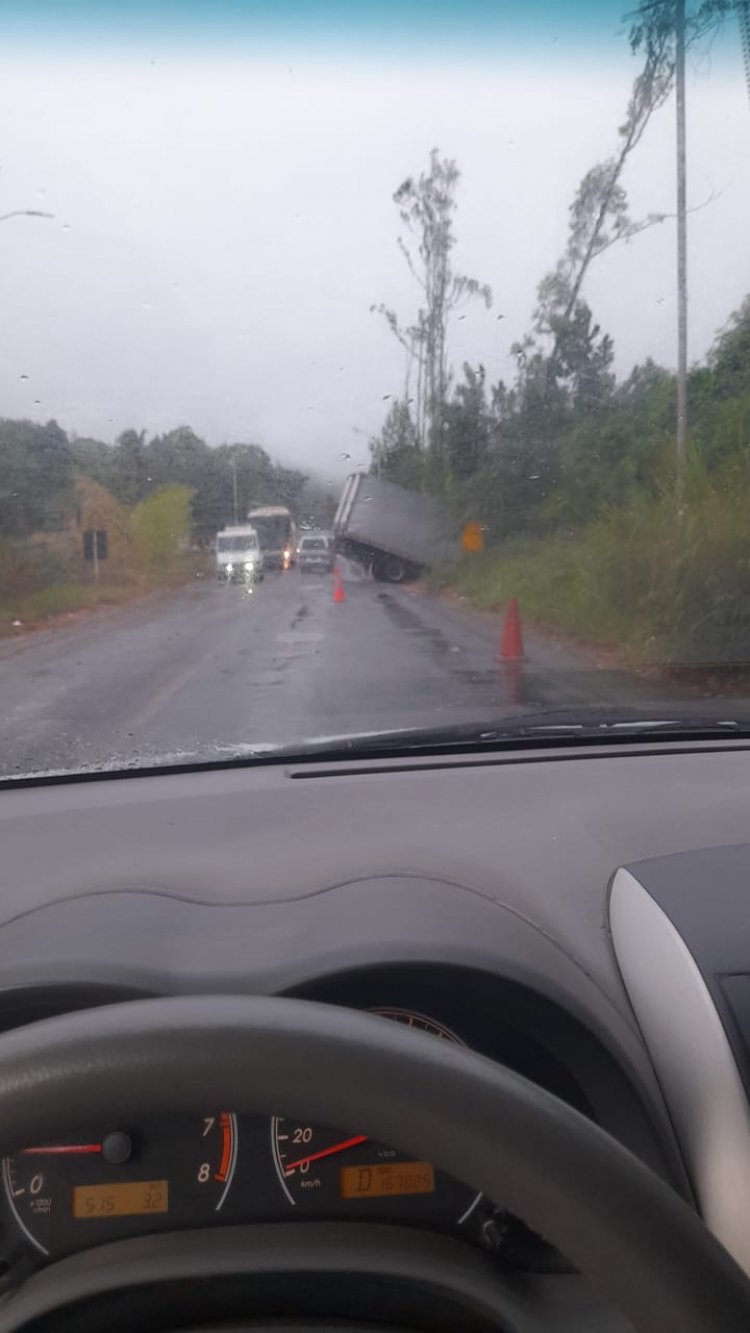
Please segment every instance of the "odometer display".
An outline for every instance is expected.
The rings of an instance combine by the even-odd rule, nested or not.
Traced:
[[[482,1195],[426,1163],[355,1132],[346,1133],[318,1124],[275,1117],[271,1123],[272,1152],[279,1182],[289,1203],[303,1212],[329,1218],[347,1215],[450,1226],[463,1224],[478,1204]],[[393,1008],[378,1008],[372,1012],[429,1034],[438,1039],[459,1042],[459,1037],[441,1024],[416,1012]]]
[[[227,1112],[203,1116],[177,1116],[135,1125],[125,1123],[97,1132],[73,1133],[61,1141],[29,1145],[3,1162],[3,1182],[8,1202],[22,1231],[40,1252],[53,1256],[152,1230],[206,1225],[223,1206],[234,1179],[238,1144],[236,1116]]]
[[[394,1163],[378,1163],[361,1166],[340,1168],[339,1179],[341,1197],[346,1199],[355,1198],[391,1197],[399,1195],[430,1194],[435,1188],[433,1167],[427,1162],[407,1162]]]

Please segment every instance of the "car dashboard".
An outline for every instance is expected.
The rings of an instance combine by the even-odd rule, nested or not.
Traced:
[[[633,980],[632,940],[614,928],[609,896],[613,873],[642,859],[684,856],[701,836],[731,847],[744,823],[744,803],[726,775],[747,776],[747,753],[708,747],[702,757],[656,746],[648,756],[622,751],[568,753],[564,772],[554,752],[502,761],[361,765],[268,765],[8,787],[0,800],[4,895],[0,928],[0,1032],[76,1010],[161,996],[229,994],[294,997],[363,1011],[424,1030],[432,1040],[455,1041],[523,1075],[597,1123],[704,1213],[709,1165],[697,1169],[674,1090],[650,1033],[648,984]],[[23,1143],[3,1162],[0,1196],[0,1280],[7,1291],[35,1269],[109,1243],[166,1231],[223,1230],[252,1223],[344,1222],[395,1225],[459,1238],[507,1272],[565,1274],[569,1260],[504,1206],[440,1172],[428,1159],[364,1139],[355,1125],[311,1123],[305,1113],[305,1089],[316,1070],[300,1065],[298,1105],[248,1117],[214,1102],[208,1086],[202,1116],[172,1115],[166,1086],[159,1117],[59,1125],[59,1136],[42,1143]],[[731,794],[717,819],[705,801],[712,770]],[[662,820],[655,823],[646,788],[653,775],[663,791]]]
[[[19,1264],[36,1266],[97,1245],[154,1232],[289,1220],[372,1222],[421,1228],[459,1237],[507,1263],[532,1271],[565,1271],[566,1259],[504,1208],[502,1200],[491,1200],[421,1161],[356,1134],[356,1126],[322,1127],[303,1117],[247,1116],[213,1105],[207,1088],[205,1116],[165,1115],[136,1124],[128,1116],[105,1123],[61,1125],[59,1141],[23,1145],[3,1162],[1,1256],[7,1275]],[[312,981],[287,993],[321,1002],[362,1009],[421,1030],[436,1040],[457,1041],[522,1074],[602,1124],[609,1124],[666,1171],[649,1119],[621,1070],[582,1028],[523,988],[466,967],[382,964]],[[134,1003],[155,993],[91,984],[84,987],[13,988],[0,996],[0,1020],[6,1030],[77,1009],[112,1003]],[[300,1110],[304,1112],[304,1085],[311,1071],[300,1068]]]

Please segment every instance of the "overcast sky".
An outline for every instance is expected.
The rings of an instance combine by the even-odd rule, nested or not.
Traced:
[[[419,174],[433,145],[457,160],[461,173],[455,267],[493,286],[494,308],[471,305],[450,332],[451,359],[485,363],[490,380],[513,378],[509,347],[529,328],[537,283],[563,250],[570,197],[588,166],[612,153],[637,65],[629,54],[617,3],[603,0],[589,25],[583,4],[571,6],[579,41],[565,41],[564,5],[551,25],[512,24],[514,5],[497,5],[485,41],[461,42],[455,36],[473,5],[437,4],[454,22],[420,59],[415,33],[404,44],[295,38],[293,25],[257,40],[216,23],[210,40],[176,43],[168,31],[85,36],[82,26],[51,42],[39,3],[33,44],[0,0],[0,212],[27,208],[51,212],[53,219],[15,218],[0,224],[0,415],[56,418],[67,430],[111,440],[128,425],[154,432],[187,423],[211,442],[254,439],[280,460],[333,477],[366,458],[366,440],[403,384],[403,354],[370,305],[384,301],[409,318],[419,296],[398,249],[399,219],[391,196],[405,176]],[[691,300],[690,355],[698,359],[750,287],[750,108],[734,21],[708,57],[691,63],[689,82],[689,202],[713,201],[690,219]],[[615,341],[620,375],[647,356],[674,365],[674,222],[669,222],[599,259],[584,294]],[[672,102],[655,117],[626,180],[635,215],[674,209]]]

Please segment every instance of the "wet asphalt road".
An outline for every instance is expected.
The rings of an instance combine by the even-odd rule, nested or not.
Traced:
[[[491,719],[517,710],[608,702],[632,702],[643,696],[644,686],[618,673],[600,670],[592,654],[526,633],[527,660],[520,671],[506,671],[497,660],[499,620],[414,589],[373,583],[354,566],[344,566],[346,602],[333,603],[331,576],[271,573],[253,593],[204,580],[178,593],[162,594],[128,608],[105,611],[82,621],[0,642],[0,775],[67,769],[223,757],[262,745],[287,744],[350,733]]]

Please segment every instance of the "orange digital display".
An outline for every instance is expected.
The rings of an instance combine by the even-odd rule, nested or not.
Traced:
[[[110,1184],[97,1184],[78,1186],[73,1188],[73,1217],[79,1219],[88,1219],[166,1213],[168,1209],[168,1180],[150,1180],[131,1182],[117,1182]]]
[[[348,1166],[340,1168],[339,1175],[340,1194],[343,1199],[364,1198],[376,1198],[389,1196],[431,1193],[434,1189],[434,1174],[432,1165],[426,1162],[386,1162],[361,1166]]]

